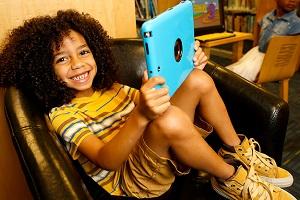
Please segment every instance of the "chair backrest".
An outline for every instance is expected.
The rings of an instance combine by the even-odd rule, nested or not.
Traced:
[[[293,76],[294,73],[299,60],[300,54],[300,35],[295,35],[293,36],[276,36],[271,39],[263,61],[257,83],[260,83],[276,81],[287,79]]]

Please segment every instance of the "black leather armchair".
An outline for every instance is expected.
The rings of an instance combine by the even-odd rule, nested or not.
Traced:
[[[113,197],[108,194],[86,176],[76,162],[72,161],[64,149],[56,135],[48,129],[44,114],[36,103],[34,97],[27,92],[26,93],[15,88],[10,88],[6,90],[5,101],[6,116],[10,126],[11,134],[29,186],[35,199],[94,199],[95,195],[100,199],[122,199],[119,197]],[[234,126],[238,132],[246,134],[249,137],[253,137],[260,142],[263,151],[273,157],[280,164],[287,125],[289,112],[287,103],[286,103],[278,97],[251,83],[243,79],[222,67],[210,62],[204,69],[214,80],[217,87],[226,105]],[[141,77],[145,68],[144,51],[140,40],[118,39],[120,40],[113,40],[112,50],[121,68],[119,76],[123,83],[139,88],[141,81]],[[170,190],[159,199],[221,199],[213,192],[207,179],[197,177],[195,172],[183,177],[178,177]],[[213,134],[208,137],[208,141],[214,143],[218,140]]]

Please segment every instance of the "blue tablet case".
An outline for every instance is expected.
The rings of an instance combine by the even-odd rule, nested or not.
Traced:
[[[162,13],[156,17],[143,23],[141,29],[141,33],[143,40],[146,61],[149,78],[155,76],[162,76],[166,81],[166,85],[169,89],[169,94],[172,96],[188,75],[193,70],[193,63],[192,59],[194,54],[194,32],[193,9],[192,3],[189,1],[182,1],[182,2]]]

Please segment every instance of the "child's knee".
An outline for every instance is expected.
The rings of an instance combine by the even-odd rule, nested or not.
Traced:
[[[179,137],[185,131],[186,131],[188,124],[191,123],[191,122],[188,116],[182,111],[178,108],[173,106],[171,106],[164,114],[152,122],[152,127],[154,127],[156,134],[160,134],[167,139],[173,139]]]
[[[184,83],[190,90],[194,90],[195,91],[199,94],[204,94],[212,90],[215,86],[214,82],[210,76],[208,74],[201,70],[196,69],[194,70],[193,70],[185,81],[185,83]]]

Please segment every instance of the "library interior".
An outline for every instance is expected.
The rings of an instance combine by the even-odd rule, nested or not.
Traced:
[[[185,0],[193,3],[194,30],[194,39],[200,41],[200,46],[209,60],[203,70],[212,78],[225,105],[234,128],[239,133],[245,134],[249,139],[254,138],[260,145],[252,144],[256,150],[265,153],[276,161],[277,165],[289,171],[293,177],[293,184],[283,189],[293,195],[296,199],[300,199],[300,60],[300,32],[284,35],[276,35],[270,40],[261,60],[260,68],[253,81],[226,67],[242,62],[243,56],[259,46],[262,29],[261,23],[267,14],[273,12],[277,7],[277,0]],[[80,164],[71,158],[62,141],[51,127],[49,119],[30,94],[18,88],[13,87],[5,88],[0,86],[0,199],[129,199],[139,199],[132,197],[111,195],[88,176]],[[143,83],[142,78],[146,66],[142,36],[140,32],[143,23],[152,19],[171,8],[179,4],[182,0],[97,0],[76,1],[64,0],[51,0],[45,7],[45,2],[32,0],[23,1],[9,0],[0,0],[0,24],[2,28],[0,32],[0,48],[1,52],[10,31],[19,26],[32,17],[42,15],[53,15],[59,10],[72,9],[89,14],[101,23],[111,40],[111,50],[117,64],[120,68],[118,72],[118,79],[123,84],[139,89]],[[176,176],[175,180],[167,192],[158,197],[145,199],[198,200],[232,199],[218,193],[211,183],[211,177],[208,173],[192,169],[189,174],[182,176]],[[222,145],[214,131],[205,139],[217,153]],[[289,0],[297,3],[295,12],[300,22],[300,0]],[[265,159],[256,155],[252,155],[258,158]]]

